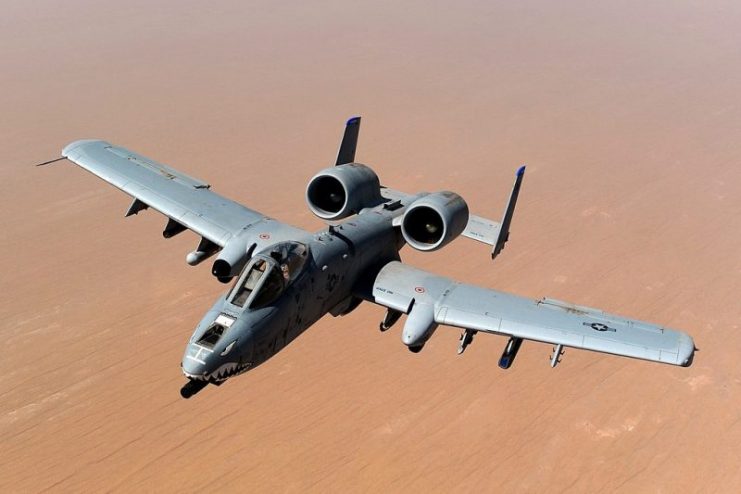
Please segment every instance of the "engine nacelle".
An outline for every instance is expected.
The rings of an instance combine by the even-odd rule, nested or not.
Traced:
[[[226,280],[239,275],[246,263],[250,258],[255,245],[249,242],[249,238],[245,236],[238,236],[229,240],[219,254],[212,267],[212,274],[221,280]]]
[[[306,199],[310,210],[317,216],[326,220],[334,220],[341,219],[356,213],[365,208],[376,206],[382,202],[382,198],[380,194],[380,182],[375,172],[367,166],[356,163],[349,163],[323,170],[312,178],[307,186]]]
[[[414,248],[421,251],[432,251],[443,247],[460,235],[467,225],[469,218],[468,206],[461,196],[453,192],[447,191],[441,191],[424,196],[412,203],[407,209],[404,214],[401,225],[402,234],[407,243]]]

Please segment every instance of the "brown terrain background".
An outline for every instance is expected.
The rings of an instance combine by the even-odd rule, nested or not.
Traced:
[[[741,488],[741,303],[741,7],[738,2],[494,2],[300,2],[133,2],[77,1],[2,2],[0,18],[0,232],[0,376],[0,492],[82,491],[445,492],[513,491],[586,492],[739,492]],[[441,274],[535,298],[549,296],[679,328],[691,332],[700,350],[689,370],[569,349],[557,369],[548,367],[549,345],[525,343],[513,368],[505,373],[495,366],[506,339],[480,335],[462,358],[455,355],[458,331],[442,327],[420,355],[410,354],[400,341],[398,326],[383,335],[377,330],[383,310],[365,305],[347,317],[321,321],[265,366],[186,401],[179,398],[181,353],[194,325],[224,287],[211,278],[209,264],[190,269],[183,260],[198,240],[189,232],[165,242],[160,234],[165,218],[151,211],[124,220],[128,197],[67,162],[36,169],[32,164],[56,157],[65,144],[78,138],[101,137],[210,181],[216,191],[298,226],[318,231],[323,226],[306,208],[302,192],[311,175],[332,163],[345,119],[356,113],[364,117],[357,159],[374,167],[385,183],[408,191],[451,189],[462,194],[477,214],[499,218],[519,163],[529,165],[507,249],[493,264],[485,247],[462,238],[438,253],[402,252],[406,261]]]

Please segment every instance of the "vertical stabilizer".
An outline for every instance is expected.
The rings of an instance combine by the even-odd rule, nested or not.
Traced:
[[[356,150],[359,133],[361,118],[359,115],[351,118],[347,121],[343,137],[337,155],[336,166],[348,163],[354,163]]]
[[[498,237],[492,251],[492,259],[494,259],[503,249],[509,237],[509,229],[512,219],[525,171],[526,166],[522,165],[516,172],[516,179],[503,217]]]

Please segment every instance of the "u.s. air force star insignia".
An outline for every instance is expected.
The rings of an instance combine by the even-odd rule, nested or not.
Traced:
[[[583,322],[583,325],[588,326],[597,331],[603,332],[607,331],[616,332],[616,329],[608,326],[602,323],[593,323]]]

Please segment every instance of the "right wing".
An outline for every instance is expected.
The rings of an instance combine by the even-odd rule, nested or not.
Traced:
[[[402,340],[411,347],[421,347],[438,323],[470,330],[509,336],[520,340],[524,339],[683,366],[690,366],[695,348],[692,338],[685,333],[656,325],[609,314],[597,309],[583,307],[548,299],[534,300],[458,282],[394,261],[381,270],[375,281],[370,300],[395,311],[408,314]]]
[[[210,185],[167,166],[153,161],[126,149],[98,140],[78,140],[63,148],[62,155],[71,161],[133,197],[134,201],[128,211],[127,216],[150,207],[167,216],[170,220],[163,234],[168,237],[186,229],[190,229],[218,247],[224,247],[229,240],[252,227],[262,225],[259,230],[274,242],[284,238],[294,237],[303,231],[275,221],[258,212],[218,195],[210,190]]]

